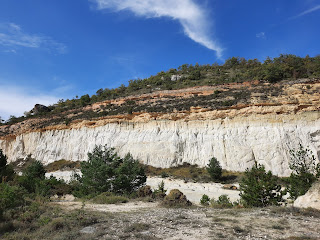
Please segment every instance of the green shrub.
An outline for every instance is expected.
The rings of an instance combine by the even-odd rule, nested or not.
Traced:
[[[23,172],[23,176],[25,176],[31,179],[32,178],[41,179],[45,179],[45,175],[46,171],[42,163],[41,162],[36,160],[37,161],[32,162]]]
[[[234,205],[230,200],[228,196],[226,195],[223,195],[219,196],[219,197],[217,201],[213,199],[211,201],[211,203],[210,201],[212,207],[225,208],[232,208]]]
[[[71,194],[73,189],[72,185],[68,184],[62,179],[57,179],[56,177],[52,176],[51,175],[49,179],[45,179],[44,182],[46,182],[50,187],[50,195],[56,195],[60,196],[68,194]]]
[[[146,177],[143,166],[129,154],[127,154],[122,160],[121,158],[121,163],[115,170],[115,174],[114,179],[112,183],[113,187],[112,191],[114,192],[123,194],[124,193],[130,193],[138,190],[146,181]]]
[[[283,75],[284,75],[282,70],[279,65],[273,64],[274,63],[266,65],[266,66],[264,70],[264,79],[272,83],[274,83],[283,79]]]
[[[208,195],[204,194],[200,200],[200,204],[203,205],[208,206],[210,202],[211,199],[210,199]]]
[[[12,180],[14,176],[14,171],[12,166],[7,164],[7,156],[3,154],[3,152],[1,148],[0,151],[0,183],[3,182],[7,182]]]
[[[208,165],[207,166],[207,170],[212,180],[219,180],[221,179],[222,171],[222,167],[220,165],[219,161],[214,157],[212,158],[211,158]]]
[[[165,178],[169,177],[169,174],[166,172],[162,172],[161,174],[161,178]]]
[[[67,184],[62,180],[59,180],[52,176],[48,179],[45,178],[46,171],[43,165],[40,161],[33,161],[23,172],[22,176],[16,178],[19,185],[25,188],[29,193],[33,193],[37,196],[41,196],[45,197],[56,194],[61,195],[66,194],[71,192],[71,186]]]
[[[291,173],[290,177],[287,179],[288,183],[287,189],[290,195],[290,198],[294,200],[303,195],[309,190],[312,185],[312,183],[316,181],[317,178],[312,174],[310,173],[302,173],[299,175],[292,173]]]
[[[80,168],[80,162],[78,161],[70,161],[62,159],[61,160],[55,161],[49,164],[45,167],[47,171],[47,172],[51,172],[61,170],[71,170],[75,169]]]
[[[5,183],[0,183],[0,220],[4,211],[24,204],[24,197],[25,193],[24,189],[21,188],[17,186],[10,186],[9,184]]]
[[[43,165],[40,161],[34,161],[24,170],[22,176],[17,178],[19,184],[23,187],[30,193],[35,193],[44,196],[49,194],[50,188],[49,184],[45,180],[45,175],[46,171]]]
[[[163,199],[166,195],[166,191],[167,191],[164,186],[164,181],[162,180],[158,185],[158,189],[155,189],[153,195],[154,193],[154,198],[159,199]]]
[[[113,148],[109,149],[101,146],[96,146],[92,153],[88,153],[88,162],[81,162],[81,169],[82,177],[76,176],[79,181],[78,189],[74,193],[78,196],[84,196],[90,194],[96,195],[105,192],[113,192],[118,194],[122,194],[124,193],[129,194],[135,191],[145,183],[146,177],[144,169],[136,159],[135,161],[129,153],[123,158],[118,157]]]
[[[290,150],[290,154],[291,160],[289,165],[292,172],[288,180],[288,184],[287,189],[290,195],[290,198],[295,199],[300,196],[305,194],[320,175],[320,165],[316,163],[315,157],[310,149],[304,147],[300,144],[298,149]]]
[[[245,206],[250,207],[264,207],[270,205],[278,205],[285,200],[283,200],[283,196],[284,192],[280,190],[282,186],[277,183],[278,179],[277,177],[272,175],[271,171],[266,172],[264,166],[259,164],[255,161],[254,166],[250,169],[246,169],[243,177],[240,183],[240,196],[242,201],[243,201]]]

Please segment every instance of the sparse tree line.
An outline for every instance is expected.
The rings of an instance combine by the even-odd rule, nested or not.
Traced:
[[[45,178],[46,169],[41,162],[34,160],[25,167],[20,176],[15,173],[12,164],[7,164],[7,158],[0,149],[0,218],[3,218],[6,211],[10,209],[22,209],[36,199],[47,199],[53,195],[73,194],[76,197],[84,199],[93,199],[97,202],[102,202],[111,203],[119,201],[124,202],[133,197],[150,197],[156,199],[163,199],[166,195],[166,191],[163,182],[159,184],[158,189],[153,192],[149,186],[145,186],[146,179],[145,168],[129,154],[122,158],[118,156],[114,149],[101,146],[96,146],[94,150],[88,154],[88,161],[81,163],[81,175],[75,174],[73,180],[68,184],[62,180],[59,180],[54,177]],[[311,150],[300,145],[298,149],[294,149],[290,151],[291,156],[290,167],[292,171],[290,177],[280,179],[276,176],[272,175],[271,171],[266,171],[264,166],[256,162],[252,168],[246,170],[240,181],[240,201],[235,203],[230,202],[229,198],[223,195],[216,200],[210,198],[205,194],[200,201],[202,205],[208,205],[210,201],[212,206],[227,207],[231,207],[235,205],[247,207],[265,207],[271,205],[279,205],[285,202],[284,195],[289,194],[289,198],[294,200],[298,197],[305,194],[311,186],[320,176],[320,164],[316,160]],[[218,160],[213,157],[206,168],[208,173],[213,181],[220,182],[222,178],[222,169]],[[178,200],[183,202],[186,206],[190,204],[181,193],[176,191],[170,195],[174,200],[177,196]],[[172,200],[166,200],[172,205]]]
[[[83,202],[88,201],[92,203],[105,204],[123,203],[137,199],[148,201],[160,201],[161,205],[167,207],[189,207],[191,203],[182,192],[177,189],[171,190],[168,194],[163,181],[159,183],[158,188],[154,189],[145,184],[146,180],[145,167],[136,160],[129,154],[122,158],[118,156],[114,149],[103,146],[96,146],[92,152],[88,153],[88,161],[82,162],[80,169],[82,174],[74,174],[73,180],[67,183],[54,177],[45,178],[46,169],[41,162],[33,160],[24,168],[21,175],[16,174],[12,164],[8,164],[6,155],[0,149],[0,235],[23,231],[31,232],[35,229],[39,229],[49,223],[55,232],[61,228],[62,221],[57,219],[53,220],[48,216],[55,216],[57,209],[43,210],[49,207],[48,203],[53,195],[61,196],[67,194],[72,194]],[[320,166],[310,150],[300,145],[298,149],[290,150],[291,158],[290,167],[292,171],[290,177],[281,179],[273,175],[270,171],[266,172],[264,167],[256,162],[252,168],[246,170],[240,181],[240,200],[232,203],[227,195],[222,195],[217,199],[210,199],[208,195],[203,195],[199,202],[203,205],[217,208],[250,207],[264,207],[272,205],[277,206],[285,203],[284,195],[288,193],[290,198],[294,200],[299,196],[304,195],[320,175]],[[213,157],[205,169],[213,181],[218,182],[223,181],[223,172],[218,160]],[[63,217],[71,217],[76,219],[76,224],[87,221],[83,208],[74,213]],[[201,173],[191,166],[192,173]],[[162,173],[164,178],[169,176]]]
[[[217,201],[213,200],[211,204],[222,204],[230,206],[241,204],[248,207],[265,207],[271,205],[279,206],[285,202],[284,196],[288,194],[290,199],[294,200],[306,193],[314,182],[320,177],[320,163],[317,163],[315,157],[309,148],[305,148],[299,143],[299,149],[290,149],[290,155],[291,159],[289,165],[292,172],[289,177],[280,179],[279,177],[272,175],[271,171],[266,171],[264,166],[255,162],[252,168],[246,170],[240,182],[240,202],[232,203],[228,200],[227,196],[222,196]],[[222,168],[216,158],[212,158],[209,163],[207,168],[213,180],[219,180],[221,177]],[[204,205],[209,204],[210,198],[205,194],[200,201]]]
[[[52,114],[58,114],[64,111],[78,108],[101,101],[136,94],[147,93],[158,90],[165,90],[178,89],[188,87],[204,85],[211,85],[236,82],[240,82],[256,80],[262,80],[274,83],[284,79],[313,78],[320,78],[320,55],[313,57],[307,56],[303,58],[292,54],[282,54],[274,59],[267,57],[262,63],[257,59],[248,59],[237,57],[233,57],[226,60],[224,64],[216,64],[218,63],[204,65],[194,64],[184,64],[175,69],[171,69],[166,72],[162,71],[155,75],[145,79],[139,79],[129,80],[127,87],[123,84],[117,88],[111,89],[107,88],[98,90],[91,97],[87,94],[79,97],[77,95],[74,99],[60,100],[55,104],[49,107],[50,112],[37,113],[36,116]],[[25,116],[17,117],[11,116],[4,124],[13,124],[35,116],[29,112],[25,112]]]

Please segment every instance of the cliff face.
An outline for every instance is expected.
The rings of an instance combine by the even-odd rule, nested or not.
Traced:
[[[250,105],[241,104],[226,109],[212,110],[201,108],[191,108],[189,112],[155,113],[136,113],[129,116],[113,116],[85,121],[74,121],[68,126],[63,124],[45,127],[31,130],[23,126],[28,126],[28,121],[19,127],[13,125],[10,131],[13,135],[8,134],[0,138],[0,145],[11,161],[30,155],[46,164],[62,159],[74,161],[86,161],[87,153],[99,144],[114,147],[122,157],[129,152],[143,163],[157,167],[169,167],[184,163],[196,164],[202,167],[207,165],[211,157],[216,157],[224,169],[235,171],[242,171],[251,166],[255,160],[265,165],[267,169],[280,176],[286,176],[290,174],[288,163],[290,158],[289,149],[297,148],[299,143],[311,149],[318,160],[320,155],[320,131],[319,92],[314,91],[320,88],[319,83],[312,85],[314,94],[290,94],[286,99],[283,95],[271,104],[255,102]],[[289,97],[293,102],[288,101]]]
[[[9,161],[25,157],[29,154],[47,164],[56,160],[65,159],[75,161],[83,161],[87,159],[87,152],[92,150],[97,143],[115,148],[122,156],[129,152],[136,158],[147,164],[158,167],[168,167],[180,164],[184,162],[205,166],[211,157],[217,157],[224,169],[236,171],[244,171],[247,167],[251,167],[254,160],[265,165],[267,170],[272,170],[274,174],[284,176],[289,174],[288,162],[289,158],[289,149],[298,146],[299,141],[305,146],[309,146],[314,153],[320,154],[320,113],[305,113],[294,116],[286,116],[268,115],[235,118],[231,119],[203,120],[185,121],[181,120],[175,121],[165,120],[142,122],[128,122],[110,123],[103,126],[93,127],[85,127],[70,129],[40,131],[21,134],[11,140],[0,140],[0,146],[9,157]]]

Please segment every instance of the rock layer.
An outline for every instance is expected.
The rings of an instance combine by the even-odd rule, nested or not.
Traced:
[[[210,158],[215,157],[219,160],[223,168],[232,171],[242,171],[251,166],[255,160],[264,165],[275,174],[281,176],[288,176],[290,172],[288,165],[289,157],[289,149],[298,147],[299,143],[310,148],[319,160],[320,152],[320,116],[319,112],[304,112],[292,115],[280,114],[253,115],[229,118],[223,118],[203,120],[161,120],[126,121],[110,122],[103,125],[88,126],[41,131],[27,132],[13,137],[3,138],[0,142],[0,146],[8,156],[11,162],[30,155],[46,164],[62,159],[74,161],[86,161],[87,153],[93,149],[95,145],[106,145],[114,148],[122,156],[129,152],[143,163],[162,168],[174,166],[184,163],[196,164],[201,167],[207,166]]]
[[[316,181],[318,182],[315,182],[305,195],[301,196],[296,199],[294,203],[294,207],[305,208],[314,208],[320,210],[320,181]]]

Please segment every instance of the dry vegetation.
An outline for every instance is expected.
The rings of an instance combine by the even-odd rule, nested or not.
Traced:
[[[159,91],[152,93],[140,95],[134,95],[90,104],[84,107],[79,107],[58,112],[50,112],[26,118],[11,125],[0,126],[0,137],[5,138],[9,140],[17,134],[32,131],[44,131],[52,129],[60,129],[86,127],[94,127],[104,125],[111,122],[134,121],[134,122],[167,119],[175,121],[183,119],[187,120],[202,119],[213,119],[252,114],[295,114],[300,112],[317,111],[320,103],[318,97],[320,86],[319,80],[304,79],[304,80],[289,81],[287,80],[272,84],[261,81],[257,81],[232,84],[224,84],[212,86],[205,86],[190,88],[168,91]]]
[[[59,171],[66,171],[70,170],[79,169],[80,167],[80,163],[78,160],[77,162],[65,160],[63,159],[61,160],[60,160],[53,162],[49,164],[45,167],[47,171],[48,172]]]
[[[196,165],[191,165],[187,163],[183,165],[169,168],[158,168],[151,166],[145,165],[146,173],[149,176],[160,176],[164,178],[169,177],[180,179],[187,181],[202,182],[211,182],[212,180],[206,169],[207,168],[200,168]],[[221,179],[219,179],[219,182],[225,183],[229,183],[238,182],[243,175],[243,173],[239,172],[235,172],[224,170],[223,169]]]
[[[86,205],[77,204],[77,209],[71,210],[64,205],[57,205],[53,203],[35,203],[25,209],[24,213],[17,217],[12,212],[6,214],[12,214],[12,222],[0,224],[2,233],[8,232],[2,235],[2,239],[98,239],[222,239],[281,239],[285,240],[294,239],[320,239],[320,212],[313,210],[300,210],[292,208],[277,207],[258,209],[243,209],[239,208],[227,209],[202,208],[198,207],[180,208],[169,208],[155,207],[154,203],[145,203],[145,209],[126,208],[126,204],[117,205],[119,210],[108,211],[108,205],[96,205],[100,208],[90,208]],[[142,205],[138,201],[136,205]]]

